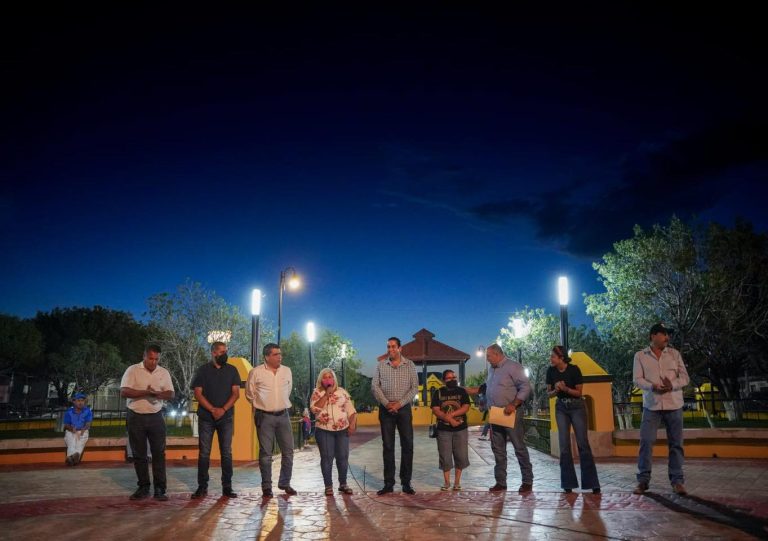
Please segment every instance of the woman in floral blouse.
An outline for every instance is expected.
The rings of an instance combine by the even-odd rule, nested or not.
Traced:
[[[356,411],[347,391],[339,387],[335,372],[329,368],[324,368],[317,377],[316,387],[311,398],[310,407],[315,416],[315,436],[321,456],[321,469],[325,484],[325,495],[333,495],[332,466],[335,457],[339,483],[339,492],[345,494],[353,494],[352,489],[348,487],[347,482],[349,447],[349,436],[356,430]]]

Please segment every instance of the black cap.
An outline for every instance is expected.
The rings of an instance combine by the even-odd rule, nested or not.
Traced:
[[[650,329],[649,334],[652,335],[659,333],[670,334],[674,333],[674,329],[669,328],[664,325],[664,323],[660,323],[654,324]]]

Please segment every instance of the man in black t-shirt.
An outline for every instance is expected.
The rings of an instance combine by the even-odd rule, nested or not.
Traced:
[[[191,497],[197,499],[205,496],[207,491],[211,449],[214,431],[218,433],[221,457],[223,495],[234,499],[238,496],[232,489],[232,440],[234,429],[234,405],[239,397],[241,380],[236,367],[227,364],[228,358],[227,344],[215,341],[211,346],[211,362],[201,366],[196,373],[191,385],[198,403],[199,435],[198,487]]]
[[[450,470],[455,467],[454,491],[462,490],[460,482],[462,470],[469,466],[468,453],[468,427],[466,414],[470,406],[470,401],[467,391],[463,388],[458,386],[458,380],[453,370],[444,370],[443,379],[446,385],[434,391],[432,397],[432,409],[438,420],[437,425],[438,430],[437,441],[439,457],[439,466],[444,475],[444,484],[440,489],[445,491],[450,488]]]

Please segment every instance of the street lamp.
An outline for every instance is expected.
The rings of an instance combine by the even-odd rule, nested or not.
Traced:
[[[512,333],[518,345],[518,362],[522,364],[522,348],[521,341],[530,333],[530,324],[527,324],[523,318],[515,318],[507,325],[512,328]]]
[[[289,289],[294,290],[300,287],[301,283],[298,275],[293,267],[286,267],[280,274],[278,308],[278,330],[277,339],[278,347],[281,343],[281,333],[282,311],[282,306],[283,294],[287,286]]]
[[[251,362],[255,367],[258,357],[258,351],[259,329],[261,305],[261,293],[260,289],[253,289],[251,299],[252,328],[251,345]]]
[[[346,379],[345,362],[347,351],[347,344],[342,342],[341,347],[341,387],[346,389]]]
[[[316,332],[314,322],[308,322],[306,326],[306,337],[309,344],[309,386],[307,406],[309,406],[314,386],[314,369],[313,348],[313,344],[316,339]]]
[[[560,337],[563,348],[566,353],[569,351],[568,336],[568,318],[567,307],[569,300],[568,278],[562,275],[558,280],[558,292],[560,308]]]
[[[476,356],[478,357],[482,357],[485,353],[485,347],[481,345],[480,347],[479,345],[476,351]]]

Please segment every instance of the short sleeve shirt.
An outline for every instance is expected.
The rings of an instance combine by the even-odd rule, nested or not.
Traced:
[[[434,390],[432,397],[432,407],[438,406],[445,413],[449,413],[457,410],[465,404],[470,404],[470,400],[468,394],[465,389],[461,387],[452,388],[444,387]],[[468,427],[466,415],[462,415],[454,418],[461,423],[459,426],[454,427],[447,423],[439,419],[437,423],[439,430],[451,431],[451,432],[464,430]]]
[[[79,413],[76,412],[74,407],[70,407],[65,413],[64,418],[64,425],[72,425],[78,431],[93,420],[93,415],[92,411],[88,406],[84,406]]]
[[[569,363],[564,371],[562,372],[553,366],[549,367],[546,374],[546,384],[552,386],[553,388],[557,381],[564,381],[566,386],[570,388],[574,388],[578,385],[583,384],[583,377],[580,369],[576,366]],[[574,398],[566,392],[562,391],[558,391],[557,396],[559,398]]]
[[[127,368],[122,378],[120,388],[125,387],[133,389],[142,390],[147,389],[150,385],[153,389],[161,391],[174,390],[170,374],[168,370],[158,365],[154,371],[150,372],[145,368],[142,361]],[[140,398],[128,398],[126,402],[128,409],[140,414],[150,414],[159,412],[162,408],[164,401],[153,397],[144,397]]]
[[[230,398],[232,391],[232,386],[241,386],[241,380],[238,371],[234,366],[226,364],[218,369],[212,362],[208,362],[198,368],[191,385],[192,390],[201,386],[203,396],[215,407],[222,407]],[[212,414],[204,408],[198,407],[198,415],[201,419],[208,420],[213,420]],[[229,409],[223,416],[224,420],[234,415],[234,409]]]

